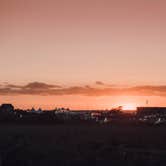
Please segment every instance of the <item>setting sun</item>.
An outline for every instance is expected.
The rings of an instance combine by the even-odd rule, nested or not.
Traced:
[[[124,104],[122,108],[124,110],[136,110],[137,107],[136,104]]]

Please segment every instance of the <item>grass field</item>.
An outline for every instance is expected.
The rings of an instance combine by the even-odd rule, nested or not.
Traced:
[[[95,124],[91,125],[69,125],[65,124],[61,125],[0,125],[0,165],[15,165],[19,166],[25,165],[29,166],[34,165],[34,166],[41,165],[79,165],[132,165],[161,165],[166,166],[166,127],[162,126],[158,127],[144,126],[125,126],[99,125]]]

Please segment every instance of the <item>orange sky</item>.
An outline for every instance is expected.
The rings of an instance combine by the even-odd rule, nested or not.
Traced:
[[[148,97],[151,105],[157,105],[166,106],[165,95],[161,94],[161,89],[156,93],[148,93],[149,96],[140,97],[138,93],[134,95],[126,92],[121,96],[106,94],[98,96],[88,96],[80,94],[79,95],[73,94],[60,96],[56,95],[50,95],[45,96],[28,94],[24,95],[20,94],[13,95],[13,92],[6,90],[4,96],[4,85],[8,84],[21,85],[23,86],[35,82],[43,82],[47,84],[59,85],[63,87],[73,87],[77,86],[82,87],[87,85],[95,87],[94,82],[100,81],[113,86],[124,86],[128,87],[148,85],[157,86],[166,85],[166,68],[165,64],[166,58],[166,9],[166,0],[67,0],[0,0],[0,54],[1,58],[0,65],[0,78],[1,90],[0,102],[11,102],[18,106],[22,107],[41,106],[47,108],[64,105],[74,108],[104,108],[127,103],[136,103],[136,105],[143,105]]]
[[[148,97],[130,96],[106,97],[94,97],[74,96],[46,96],[48,97],[42,96],[20,96],[16,97],[6,96],[2,98],[1,98],[0,102],[4,102],[4,101],[8,103],[11,102],[15,105],[16,108],[20,108],[27,109],[33,107],[37,109],[40,107],[44,109],[52,109],[56,107],[64,107],[62,106],[68,107],[72,109],[110,109],[113,107],[124,106],[128,105],[137,106],[146,106],[146,100],[149,99],[149,106],[166,106],[165,103],[165,98],[157,97],[157,101],[155,97]]]

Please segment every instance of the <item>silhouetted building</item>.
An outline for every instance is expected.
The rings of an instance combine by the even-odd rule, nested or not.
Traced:
[[[147,116],[151,115],[160,116],[166,116],[166,107],[138,107],[137,110],[137,116]]]
[[[10,113],[14,112],[14,106],[11,104],[2,104],[0,107],[0,112],[5,113]]]

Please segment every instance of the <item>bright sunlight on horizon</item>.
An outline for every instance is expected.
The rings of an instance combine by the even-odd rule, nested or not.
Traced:
[[[166,106],[166,55],[166,12],[165,8],[166,4],[166,0],[81,0],[0,0],[0,16],[1,20],[0,25],[0,53],[1,57],[0,66],[1,67],[0,74],[1,78],[0,87],[0,103],[13,103],[16,107],[27,108],[36,107],[49,108],[53,108],[57,106],[68,107],[75,109],[100,109],[109,108],[122,102],[130,104],[124,104],[124,109],[133,109],[138,105],[144,105],[146,98],[150,100],[149,106]]]

